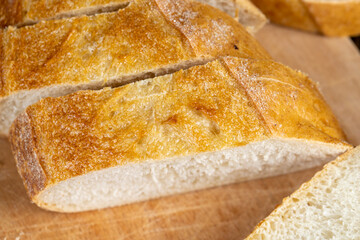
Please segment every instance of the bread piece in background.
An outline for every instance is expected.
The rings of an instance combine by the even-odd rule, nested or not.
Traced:
[[[318,91],[315,84],[303,74],[270,60],[258,60],[228,57],[171,74],[126,85],[119,88],[82,91],[58,98],[46,98],[29,107],[15,121],[11,129],[10,139],[18,170],[32,201],[43,208],[55,211],[72,212],[96,209],[126,204],[163,196],[296,171],[321,165],[352,147],[344,141],[344,136],[334,116]]]
[[[272,239],[360,239],[360,197],[360,146],[347,152],[325,166],[323,170],[317,173],[309,182],[305,183],[295,192],[289,197],[284,199],[282,204],[271,213],[266,219],[262,221],[254,231],[247,239],[263,239],[261,240]]]
[[[164,74],[195,65],[205,63],[221,56],[235,56],[248,58],[263,59],[270,58],[266,52],[248,32],[228,15],[213,7],[197,2],[182,0],[136,0],[117,12],[95,15],[40,22],[34,25],[18,28],[9,27],[1,33],[0,62],[2,69],[0,87],[0,134],[7,135],[11,123],[20,112],[27,106],[47,96],[60,96],[82,89],[99,89],[106,86],[116,86],[133,81]]]
[[[269,19],[275,23],[295,28],[312,32],[318,32],[330,36],[355,36],[360,34],[360,0],[251,0]]]
[[[198,1],[206,3],[220,9],[228,14],[233,17],[243,25],[244,25],[247,30],[252,33],[255,33],[263,27],[267,22],[265,15],[256,7],[253,4],[250,0],[196,0]]]
[[[73,16],[88,15],[105,12],[114,11],[126,7],[130,2],[134,2],[135,0],[61,0],[55,0],[51,1],[45,0],[19,0],[15,1],[9,0],[0,0],[0,12],[2,17],[0,20],[0,28],[9,25],[17,25],[19,26],[32,24],[44,20],[64,18]],[[266,17],[248,0],[197,0],[197,1],[210,4],[229,14],[245,26],[249,31],[254,32],[261,28],[266,22]]]

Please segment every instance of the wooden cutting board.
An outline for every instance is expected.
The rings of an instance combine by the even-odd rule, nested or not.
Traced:
[[[282,176],[230,185],[222,187],[180,195],[119,207],[97,211],[71,214],[54,213],[43,210],[30,203],[15,166],[8,142],[0,139],[0,239],[206,239],[210,240],[219,239],[241,239],[248,235],[260,220],[267,216],[282,199],[298,188],[301,183],[310,179],[319,168]],[[274,58],[292,67],[308,73],[313,80],[320,82],[322,91],[344,128],[350,142],[355,145],[360,144],[360,54],[348,38],[327,38],[270,25],[257,34],[258,39]]]

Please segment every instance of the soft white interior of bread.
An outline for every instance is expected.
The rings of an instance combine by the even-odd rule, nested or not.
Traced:
[[[66,180],[47,188],[33,199],[38,205],[51,210],[72,212],[96,209],[126,204],[178,193],[186,192],[201,189],[247,180],[277,175],[309,168],[323,164],[346,150],[347,149],[329,144],[292,139],[270,139],[264,141],[253,143],[240,147],[213,152],[203,153],[190,156],[185,156],[158,161],[150,160],[139,163],[134,163],[96,171]]]
[[[253,234],[249,236],[249,239],[360,239],[360,153],[354,154],[344,161],[336,162],[327,166],[324,171],[315,176],[309,183],[305,184],[289,198],[285,200],[284,204],[271,214]]]
[[[235,18],[251,33],[255,33],[265,25],[267,21],[266,17],[262,14],[260,10],[255,7],[250,1],[246,0],[196,0],[202,2],[217,8],[225,12],[229,15]]]
[[[194,66],[205,64],[214,58],[203,59],[205,58],[193,59],[195,60],[181,62],[175,65],[169,65],[162,68],[152,69],[142,72],[129,75],[125,75],[120,78],[108,80],[107,82],[101,81],[92,82],[84,84],[71,85],[67,84],[59,85],[54,85],[38,89],[22,91],[0,99],[0,136],[7,136],[12,123],[19,114],[28,106],[35,103],[41,99],[47,97],[57,97],[66,95],[80,90],[93,89],[100,89],[107,86],[116,87],[132,82],[145,79],[172,73],[183,69],[187,69]]]

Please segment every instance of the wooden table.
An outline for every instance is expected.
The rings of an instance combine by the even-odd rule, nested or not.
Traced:
[[[281,202],[282,198],[288,195],[310,178],[319,168],[282,176],[231,185],[119,207],[97,211],[69,214],[54,213],[43,210],[30,203],[19,176],[16,171],[8,142],[3,139],[0,143],[0,239],[205,239],[210,240],[219,239],[241,239],[248,235],[257,223],[266,216]],[[313,80],[320,82],[323,94],[333,109],[348,136],[349,142],[355,145],[360,144],[360,54],[348,38],[327,38],[284,28],[269,25],[256,35],[258,39],[274,58],[294,68],[308,73]]]

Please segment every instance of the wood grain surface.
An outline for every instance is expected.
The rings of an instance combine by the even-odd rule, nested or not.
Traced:
[[[259,221],[267,215],[281,202],[282,198],[288,195],[310,178],[319,168],[281,176],[236,184],[180,195],[173,196],[140,203],[91,212],[68,214],[54,213],[43,210],[30,203],[15,166],[8,141],[3,138],[0,142],[0,239],[183,239],[206,239],[210,240],[221,239],[241,239],[247,236]],[[344,128],[350,143],[356,145],[360,144],[360,54],[348,38],[328,38],[270,25],[256,35],[259,40],[274,58],[292,67],[308,73],[314,80],[319,82],[323,93]]]

